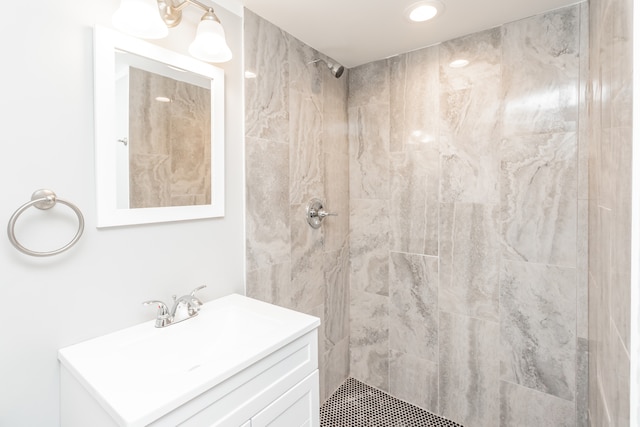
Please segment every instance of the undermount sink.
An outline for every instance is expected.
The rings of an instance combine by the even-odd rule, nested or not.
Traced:
[[[154,328],[154,320],[59,350],[58,357],[63,367],[67,369],[120,425],[145,425],[224,381],[277,349],[316,328],[320,320],[314,317],[234,294],[204,304],[196,317],[164,328]]]

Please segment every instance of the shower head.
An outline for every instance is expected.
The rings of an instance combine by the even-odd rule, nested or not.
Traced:
[[[325,64],[329,69],[333,76],[337,78],[340,78],[344,72],[344,66],[341,65],[336,63],[328,62],[322,59],[315,59],[308,63],[311,64],[321,62]]]

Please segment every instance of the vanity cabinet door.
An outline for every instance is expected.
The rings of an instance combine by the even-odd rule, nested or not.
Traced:
[[[319,378],[317,370],[310,375],[257,414],[251,420],[251,427],[319,427]]]

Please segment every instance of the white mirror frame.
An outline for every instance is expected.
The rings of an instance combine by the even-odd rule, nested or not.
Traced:
[[[224,216],[224,71],[217,67],[104,27],[96,26],[94,31],[95,145],[95,152],[97,215],[97,228],[105,227],[199,219]],[[122,209],[117,209],[116,154],[116,134],[115,101],[116,97],[115,80],[115,57],[116,49],[128,52],[200,75],[212,80],[211,91],[211,157],[211,204],[207,205]]]

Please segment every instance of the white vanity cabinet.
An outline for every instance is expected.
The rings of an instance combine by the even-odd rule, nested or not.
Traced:
[[[279,426],[284,427],[319,426],[319,379],[317,367],[317,333],[313,331],[271,355],[230,379],[154,422],[149,425],[156,427],[165,426],[198,427]]]
[[[132,334],[122,331],[60,350],[61,372],[61,427],[154,426],[215,427],[278,427],[319,426],[319,390],[317,329],[320,319],[239,296],[233,296],[233,304],[241,304],[242,309],[231,312],[205,305],[200,315],[184,322],[183,331],[175,325],[160,330],[147,323],[148,329],[142,329],[143,334],[152,333],[152,337],[139,337],[139,330]],[[190,349],[188,357],[183,361],[180,352],[165,356],[166,360],[139,363],[141,358],[151,357],[147,347],[184,339],[186,334],[189,342],[195,338],[188,329],[199,329],[205,336],[197,338],[214,340],[216,345],[202,344],[201,348]],[[253,321],[261,323],[241,331],[234,331],[217,336],[204,327],[203,322],[224,324],[247,315],[245,308],[250,310]],[[98,350],[115,346],[126,356],[118,360],[111,354],[102,354]],[[202,358],[190,354],[199,350],[210,354]],[[230,345],[228,349],[214,351],[221,345]],[[277,315],[284,316],[274,323],[270,319]],[[207,309],[212,315],[216,319],[206,319]],[[121,364],[132,363],[134,370]]]

